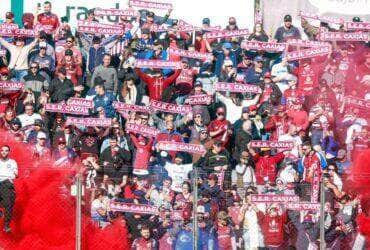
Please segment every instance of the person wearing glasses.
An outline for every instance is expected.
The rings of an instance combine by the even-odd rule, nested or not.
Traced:
[[[56,54],[56,58],[57,64],[60,64],[65,58],[65,54],[66,50],[72,50],[74,62],[78,65],[82,65],[82,56],[81,52],[77,46],[75,46],[75,38],[72,36],[68,36],[66,39],[66,43],[62,46],[58,46],[57,49]]]
[[[25,89],[32,91],[34,95],[37,105],[38,103],[39,105],[38,100],[41,95],[41,93],[47,90],[49,86],[49,83],[47,79],[40,73],[39,68],[39,64],[36,62],[32,62],[28,73],[23,79],[23,80],[25,84]]]
[[[4,229],[3,227],[4,232],[9,233],[11,232],[10,224],[12,217],[13,209],[16,195],[13,181],[18,175],[18,166],[15,160],[9,158],[10,148],[8,145],[2,145],[0,152],[0,205],[4,210]]]

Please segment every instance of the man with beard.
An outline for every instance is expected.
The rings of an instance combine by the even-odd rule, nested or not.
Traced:
[[[0,158],[1,156],[0,163],[0,206],[5,210],[4,217],[4,232],[9,233],[11,232],[10,224],[12,217],[13,208],[15,201],[15,195],[16,197],[13,181],[18,175],[18,168],[17,164],[15,160],[9,158],[10,147],[6,145],[2,145],[0,152]]]
[[[158,245],[157,241],[153,238],[151,236],[150,230],[149,226],[145,225],[142,225],[140,232],[141,236],[140,238],[135,239],[132,245],[132,248],[130,249],[136,250],[145,249],[149,250],[153,250],[158,249]]]

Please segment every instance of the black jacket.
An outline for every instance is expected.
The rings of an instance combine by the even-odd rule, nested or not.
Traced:
[[[54,78],[51,83],[49,88],[49,92],[50,98],[52,103],[58,103],[62,101],[66,101],[67,100],[74,95],[74,86],[72,82],[68,79],[66,79],[63,81],[58,78]]]

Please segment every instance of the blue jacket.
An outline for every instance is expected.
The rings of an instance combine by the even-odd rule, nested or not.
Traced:
[[[94,47],[90,47],[89,49],[88,62],[88,69],[92,74],[95,68],[95,67],[103,63],[103,58],[106,51],[104,47],[100,47],[96,50]]]
[[[97,108],[102,107],[103,107],[105,111],[106,117],[111,118],[113,118],[115,114],[115,111],[113,107],[113,102],[116,100],[113,94],[109,92],[107,92],[102,96],[96,95],[93,100],[94,104],[94,111],[97,112]]]
[[[216,58],[215,70],[215,74],[218,76],[220,76],[220,75],[225,58],[226,57],[223,51],[214,50],[213,53],[213,54]],[[236,67],[237,65],[237,56],[238,50],[230,50],[230,54],[229,55],[230,59],[233,63],[233,66]]]
[[[327,163],[325,157],[321,154],[319,152],[315,152],[320,159],[320,164],[322,169],[325,169],[327,167]],[[304,167],[303,164],[305,156],[303,156],[300,160],[299,158],[298,165],[298,172],[301,176],[302,175],[304,171]]]

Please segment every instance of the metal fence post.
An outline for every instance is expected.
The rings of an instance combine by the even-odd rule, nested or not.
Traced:
[[[320,250],[322,250],[326,249],[325,234],[325,186],[322,177],[321,181],[320,190],[321,188],[320,197]]]
[[[76,250],[81,250],[81,219],[82,199],[82,182],[81,178],[82,178],[80,173],[79,172],[76,176],[76,192],[77,190],[76,199]]]
[[[193,194],[194,192],[193,199],[193,240],[193,250],[197,250],[198,234],[198,226],[197,213],[197,209],[198,191],[198,179],[198,175],[196,167],[194,167],[194,173],[193,178],[194,176],[193,183]]]

